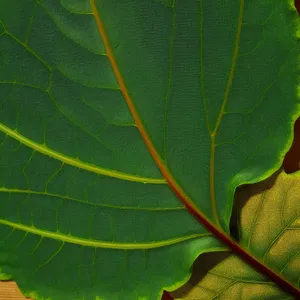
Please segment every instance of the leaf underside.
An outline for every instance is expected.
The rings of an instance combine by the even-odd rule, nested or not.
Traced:
[[[299,233],[300,215],[299,199],[300,195],[300,171],[290,176],[282,172],[280,174],[276,174],[266,181],[252,186],[242,188],[237,194],[237,200],[240,207],[239,228],[239,239],[242,246],[253,253],[265,264],[271,267],[281,276],[292,282],[296,286],[300,286],[300,237]],[[295,299],[293,296],[286,294],[266,278],[257,272],[235,255],[230,254],[214,267],[198,282],[190,282],[185,286],[185,290],[179,290],[173,294],[175,299],[195,300],[226,299],[258,299]],[[201,269],[201,265],[199,261],[197,268]]]
[[[299,102],[296,92],[298,72],[298,55],[296,14],[287,1],[253,0],[180,1],[150,0],[142,4],[138,1],[29,0],[19,1],[0,0],[0,279],[14,278],[25,295],[38,299],[66,300],[71,299],[159,299],[163,289],[175,289],[188,279],[193,261],[201,253],[227,249],[209,231],[192,217],[185,208],[187,204],[214,228],[228,235],[235,189],[241,184],[255,182],[267,177],[278,168],[292,138],[292,125],[299,112]]]

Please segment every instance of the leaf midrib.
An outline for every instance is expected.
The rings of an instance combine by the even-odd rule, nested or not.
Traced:
[[[260,272],[267,276],[282,288],[293,295],[300,297],[300,290],[287,281],[267,266],[265,265],[249,252],[244,249],[227,234],[223,230],[220,226],[213,224],[195,205],[189,196],[185,192],[177,182],[168,168],[164,163],[153,144],[146,129],[143,124],[128,91],[113,54],[108,38],[94,0],[90,0],[90,1],[97,26],[105,47],[107,55],[120,87],[121,91],[143,139],[150,153],[170,187],[175,194],[186,207],[189,212],[216,237],[233,250],[237,254],[249,264]],[[227,101],[233,77],[238,52],[238,45],[235,45],[230,75],[226,87],[224,98]],[[217,132],[223,115],[226,103],[223,102],[218,119],[215,130]],[[244,0],[240,0],[240,11],[239,22],[241,22]],[[237,41],[239,41],[240,29],[237,29]]]

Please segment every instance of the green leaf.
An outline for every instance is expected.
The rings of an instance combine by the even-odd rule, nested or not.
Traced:
[[[14,278],[25,294],[37,299],[159,299],[163,289],[174,289],[187,280],[192,262],[201,253],[225,249],[220,242],[188,213],[187,208],[212,230],[227,240],[234,192],[240,184],[262,180],[278,168],[284,154],[291,142],[293,122],[299,112],[299,102],[296,91],[298,73],[297,60],[296,13],[291,10],[287,1],[256,0],[246,1],[186,1],[150,0],[142,4],[139,0],[90,0],[26,0],[20,1],[0,0],[0,253],[1,279]]]
[[[275,182],[269,181],[244,188],[237,195],[241,213],[239,220],[240,240],[241,245],[280,276],[291,282],[294,286],[299,287],[300,261],[300,237],[299,233],[300,225],[300,209],[299,205],[300,193],[300,172],[289,175],[282,172],[275,178]],[[174,293],[175,299],[195,300],[226,299],[243,299],[248,300],[270,299],[275,300],[296,299],[282,291],[272,282],[255,271],[237,256],[231,254],[213,268],[197,283],[190,283],[186,286],[184,291]],[[202,266],[199,263],[198,268]]]

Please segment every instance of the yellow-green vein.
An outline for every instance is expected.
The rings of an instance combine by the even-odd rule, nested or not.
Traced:
[[[240,0],[240,5],[239,12],[237,29],[234,48],[232,60],[228,79],[225,90],[222,104],[216,123],[214,130],[211,133],[211,139],[210,162],[210,195],[213,213],[216,224],[220,227],[219,219],[216,206],[215,185],[215,151],[216,143],[215,139],[224,114],[226,105],[228,101],[228,98],[233,79],[238,55],[242,25],[244,6],[244,0]]]
[[[165,180],[162,178],[153,178],[141,177],[134,175],[121,172],[114,170],[105,169],[98,166],[93,165],[83,162],[78,159],[70,157],[58,152],[51,149],[44,144],[39,144],[28,138],[24,136],[15,130],[13,130],[0,122],[0,131],[11,137],[30,148],[45,155],[49,156],[62,162],[69,165],[94,173],[119,179],[130,181],[143,183],[160,184],[165,184]]]
[[[46,238],[48,238],[64,242],[70,243],[87,247],[98,248],[112,249],[131,250],[140,250],[158,248],[168,246],[182,242],[192,239],[211,236],[211,233],[199,234],[194,234],[187,236],[174,238],[166,240],[159,241],[146,243],[128,243],[110,242],[90,239],[86,239],[69,235],[64,234],[59,232],[53,232],[42,229],[39,229],[34,227],[0,219],[0,224],[10,227],[14,229],[23,231]]]
[[[9,193],[33,195],[47,196],[76,202],[84,204],[86,204],[97,207],[103,207],[122,210],[128,210],[149,211],[171,211],[184,210],[185,208],[184,206],[170,207],[142,207],[122,206],[105,204],[101,204],[90,202],[76,198],[65,195],[56,194],[47,192],[48,191],[37,191],[20,189],[12,188],[14,189],[2,187],[0,189],[0,193]]]

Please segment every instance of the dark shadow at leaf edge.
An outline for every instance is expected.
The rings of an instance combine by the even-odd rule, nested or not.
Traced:
[[[239,222],[241,214],[242,209],[250,197],[254,196],[272,188],[280,172],[282,172],[283,168],[281,168],[268,178],[260,182],[253,184],[246,184],[241,186],[236,190],[235,197],[230,224],[230,232],[232,236],[238,243],[240,239],[239,232]]]
[[[162,296],[161,300],[173,300],[173,298],[170,293],[171,292],[164,291],[163,295]]]
[[[294,3],[297,10],[300,15],[300,0],[295,0]]]
[[[294,129],[294,137],[293,142],[291,147],[285,156],[283,164],[284,169],[287,174],[292,173],[298,171],[300,168],[300,118],[295,122]],[[299,1],[299,7],[300,5],[300,0]]]

